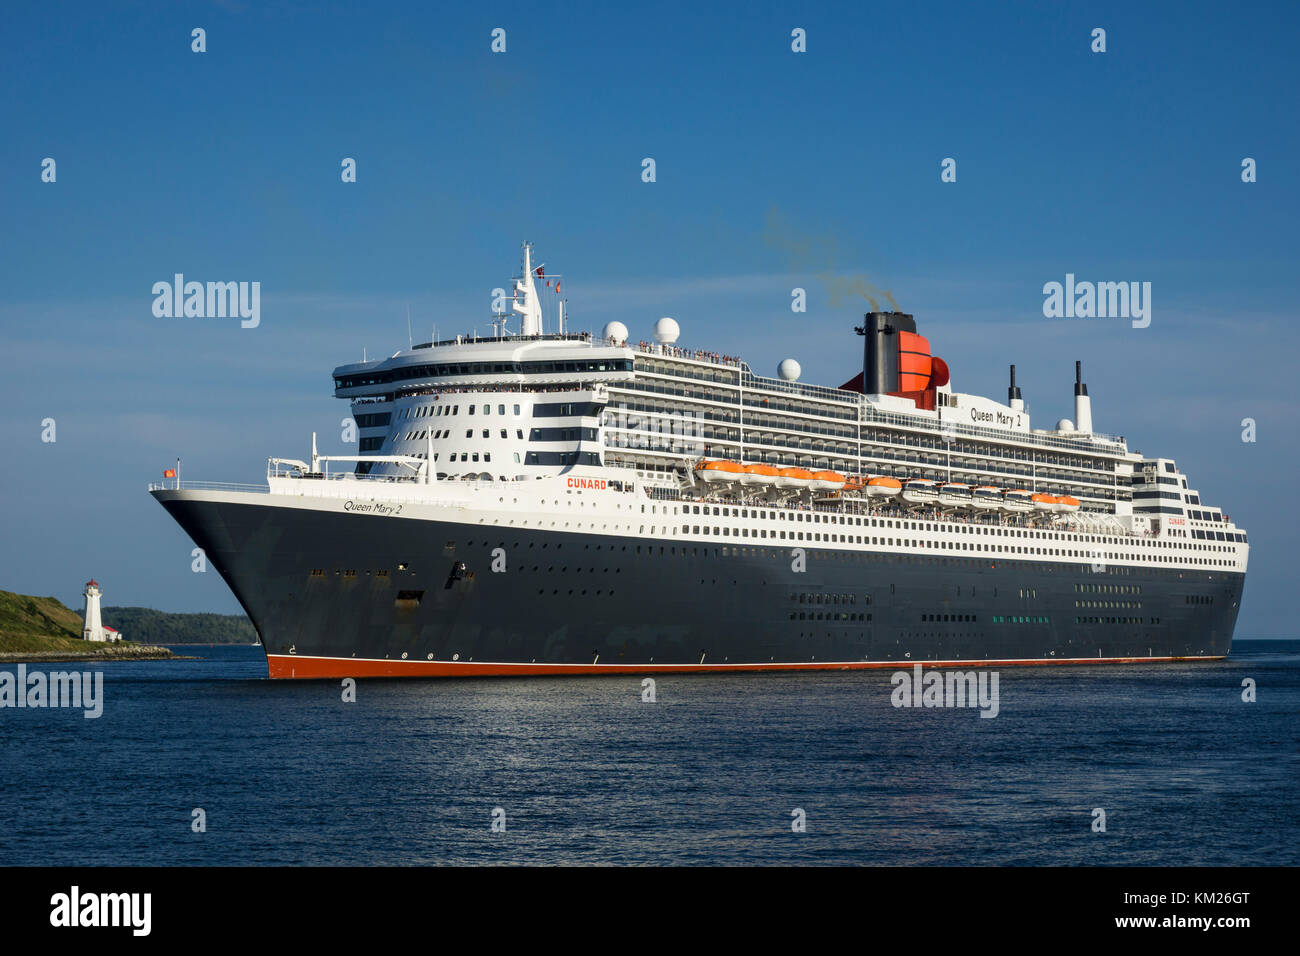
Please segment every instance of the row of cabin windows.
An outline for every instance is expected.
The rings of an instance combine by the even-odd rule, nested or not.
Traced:
[[[573,441],[596,440],[598,436],[598,429],[592,427],[572,428],[530,428],[529,441]]]
[[[457,461],[464,462],[471,461],[476,462],[480,461],[480,452],[460,452],[458,460],[457,453],[452,452],[445,461],[448,463],[453,463]],[[490,452],[483,452],[481,460],[485,463],[490,463],[492,460]],[[436,451],[433,456],[433,462],[439,462],[441,453]],[[513,459],[516,464],[520,463],[520,455],[517,453],[513,453]]]
[[[872,613],[852,612],[801,612],[790,611],[789,620],[823,620],[832,621],[836,620],[847,621],[872,621]]]
[[[1230,541],[1242,543],[1247,541],[1246,534],[1241,533],[1214,531],[1209,531],[1197,529],[1192,530],[1193,537],[1200,540],[1221,541]]]
[[[1164,499],[1178,501],[1182,501],[1182,495],[1177,492],[1153,491],[1137,491],[1132,494],[1133,501],[1156,499]]]
[[[1120,585],[1085,583],[1077,583],[1073,586],[1075,591],[1081,593],[1142,594],[1142,587],[1138,585]]]
[[[403,420],[411,418],[440,417],[459,414],[460,404],[437,404],[405,408],[398,420]],[[492,415],[492,404],[483,404],[481,407],[483,416]],[[472,404],[467,404],[467,415],[474,415],[480,406]],[[496,405],[498,415],[503,416],[507,414],[505,404]],[[521,415],[521,405],[513,404],[513,414],[516,418]]]
[[[941,524],[932,522],[874,518],[800,511],[792,512],[712,505],[685,505],[682,513],[814,523],[821,523],[935,531],[986,536],[1031,538],[1041,540],[1070,540],[1083,543],[1189,548],[1191,545],[1174,545],[1168,542],[1142,538],[1122,539],[1111,536],[1087,535],[1082,536],[1050,531],[1041,531],[973,524]]]
[[[544,452],[528,451],[525,463],[531,465],[556,466],[563,466],[579,464],[584,465],[601,465],[599,454],[590,452]]]
[[[792,603],[796,601],[801,604],[832,604],[857,605],[857,596],[852,594],[827,594],[819,592],[803,593],[791,594],[790,599]],[[865,594],[863,604],[871,604],[871,596]]]
[[[414,430],[408,432],[399,439],[396,434],[393,441],[402,440],[425,440],[428,436],[428,430]],[[439,440],[450,437],[450,429],[441,429],[433,431],[432,440]],[[499,437],[507,440],[509,430],[502,427],[499,431]],[[481,429],[481,437],[487,439],[491,437],[491,429]],[[471,440],[474,436],[474,429],[467,429],[464,437]],[[522,429],[515,429],[516,437],[521,440],[524,438]]]
[[[604,406],[598,403],[590,402],[566,402],[564,403],[538,403],[533,406],[533,417],[594,417],[599,415]]]
[[[922,623],[937,623],[941,622],[948,623],[952,622],[971,623],[977,623],[977,616],[972,614],[923,614],[919,616]]]
[[[1180,485],[1180,479],[1173,477],[1166,477],[1162,475],[1156,475],[1155,482],[1159,485],[1174,486],[1176,487]],[[1144,474],[1134,474],[1131,479],[1131,484],[1135,486],[1143,485],[1149,483]]]
[[[682,524],[681,531],[685,534],[695,534],[780,540],[872,545],[881,546],[976,551],[994,554],[1017,554],[1052,555],[1098,561],[1113,556],[1090,550],[1062,548],[1044,548],[947,540],[928,541],[878,536],[833,534],[829,533],[741,528],[728,526],[692,525]],[[1159,556],[1157,560],[1173,562],[1176,558]],[[1213,561],[1207,563],[1226,564],[1232,563]]]

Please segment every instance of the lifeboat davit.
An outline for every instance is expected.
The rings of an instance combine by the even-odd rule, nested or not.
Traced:
[[[778,477],[778,469],[772,466],[764,464],[751,464],[743,466],[739,479],[742,485],[773,485]]]
[[[1009,490],[1003,493],[1002,509],[1010,513],[1023,513],[1033,510],[1034,506],[1033,495],[1027,490]]]
[[[812,472],[799,468],[790,467],[778,469],[777,476],[774,483],[779,488],[808,488],[814,477]]]
[[[1070,513],[1077,512],[1080,507],[1080,503],[1077,498],[1069,495],[1064,495],[1057,498],[1058,508],[1062,513]]]
[[[864,480],[861,477],[855,476],[846,479],[843,490],[847,492],[861,492],[865,486]]]
[[[1058,499],[1053,495],[1042,493],[1034,493],[1032,497],[1033,506],[1035,510],[1051,513],[1055,513],[1057,509]]]
[[[962,483],[952,482],[947,482],[940,486],[938,502],[941,506],[959,508],[970,507],[972,499],[972,490],[970,486]]]
[[[1002,492],[994,486],[978,486],[973,489],[971,503],[973,507],[977,509],[995,510],[1002,508]]]
[[[720,482],[738,481],[744,470],[739,463],[725,460],[703,460],[695,465],[694,469],[697,478],[707,483]]]
[[[907,481],[902,487],[901,496],[903,500],[913,505],[926,505],[935,503],[938,499],[939,489],[937,483],[931,479],[915,478]]]
[[[869,497],[891,497],[896,496],[902,491],[902,484],[899,480],[885,476],[871,477],[866,483],[865,492]]]
[[[846,482],[845,476],[837,472],[825,470],[815,472],[812,476],[811,487],[816,490],[837,490],[843,487]]]

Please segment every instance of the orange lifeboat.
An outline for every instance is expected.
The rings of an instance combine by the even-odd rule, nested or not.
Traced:
[[[811,487],[817,490],[837,490],[843,487],[846,481],[845,476],[837,472],[826,470],[814,472],[812,478]]]
[[[1080,507],[1080,503],[1077,498],[1069,495],[1057,496],[1058,511],[1065,513],[1070,513],[1077,512]]]
[[[1058,499],[1053,495],[1042,493],[1036,493],[1032,495],[1032,500],[1035,510],[1047,512],[1055,512],[1057,509]]]
[[[812,472],[800,468],[791,467],[779,469],[775,484],[779,488],[805,488],[809,487],[814,477]]]
[[[743,466],[739,479],[742,485],[770,485],[774,484],[779,474],[779,470],[772,466],[764,464],[751,464]]]
[[[902,483],[895,478],[884,476],[871,477],[867,482],[865,490],[867,495],[871,497],[891,497],[896,496],[902,491]]]
[[[702,460],[695,465],[694,469],[697,478],[708,483],[737,481],[744,470],[739,463],[725,460]]]

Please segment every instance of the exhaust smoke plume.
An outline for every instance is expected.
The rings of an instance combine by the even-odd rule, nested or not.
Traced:
[[[801,235],[788,224],[776,208],[772,207],[767,212],[763,234],[763,243],[782,252],[791,271],[811,273],[824,287],[832,307],[837,307],[846,297],[858,295],[870,302],[872,311],[880,311],[879,300],[883,298],[893,311],[901,311],[891,292],[874,284],[863,273],[839,273],[836,268],[839,257],[837,240],[833,236],[813,237]]]

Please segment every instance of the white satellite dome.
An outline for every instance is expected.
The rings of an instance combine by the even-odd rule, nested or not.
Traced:
[[[787,358],[779,363],[777,371],[780,379],[791,382],[797,381],[801,374],[801,366],[797,361],[791,358]]]
[[[656,341],[661,344],[671,344],[677,341],[681,332],[677,321],[670,317],[662,317],[655,324],[653,328],[653,334]]]
[[[1075,430],[1075,426],[1073,422],[1068,419],[1062,419],[1057,422],[1056,429],[1057,431],[1066,432],[1071,432]]]
[[[610,321],[603,328],[601,336],[603,340],[608,341],[616,345],[623,345],[626,341],[629,333],[628,329],[624,323],[617,321]]]

